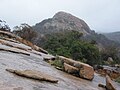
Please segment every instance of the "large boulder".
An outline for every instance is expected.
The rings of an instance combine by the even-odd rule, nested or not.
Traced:
[[[77,61],[61,56],[58,56],[59,59],[64,63],[69,64],[66,66],[68,67],[68,65],[69,65],[73,66],[72,69],[74,67],[78,69],[79,71],[79,75],[80,77],[85,79],[92,80],[94,77],[94,71],[93,67],[87,64]]]
[[[92,80],[94,77],[94,71],[93,67],[90,66],[90,65],[82,63],[80,63],[82,67],[80,68],[80,72],[79,73],[80,77],[90,80]]]
[[[77,74],[79,71],[79,69],[70,65],[66,63],[64,63],[64,70],[69,73],[72,74]]]
[[[116,90],[116,89],[112,81],[108,75],[106,75],[106,86],[107,90]]]

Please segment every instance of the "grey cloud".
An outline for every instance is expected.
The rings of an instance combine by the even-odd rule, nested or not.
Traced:
[[[86,21],[90,28],[95,30],[98,31],[103,32],[120,31],[120,17],[119,19],[120,13],[120,4],[119,6],[120,0],[0,0],[0,19],[6,20],[11,27],[18,25],[25,22],[31,25],[33,25],[43,20],[44,19],[52,17],[56,12],[61,11],[65,11],[70,13]]]

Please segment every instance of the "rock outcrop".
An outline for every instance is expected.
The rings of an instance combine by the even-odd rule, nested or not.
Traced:
[[[119,77],[120,77],[120,71],[116,69],[119,69],[116,67],[104,66],[100,66],[102,67],[97,68],[95,71],[100,74],[104,76],[109,75],[111,77],[109,78],[116,79]]]
[[[45,50],[39,47],[24,39],[9,32],[3,31],[0,30],[0,37],[6,39],[4,38],[9,38],[19,42],[20,43],[24,44],[31,47],[33,49],[37,51],[42,52],[46,54],[47,54],[49,53]],[[4,42],[4,44],[5,44],[5,43]],[[10,44],[9,43],[9,45],[10,45]]]
[[[71,59],[61,56],[59,56],[59,58],[63,63],[64,61],[64,66],[66,67],[64,67],[66,72],[73,73],[75,69],[75,73],[79,71],[79,76],[82,78],[89,79],[87,80],[92,80],[94,77],[94,71],[93,67],[87,64],[77,61]]]

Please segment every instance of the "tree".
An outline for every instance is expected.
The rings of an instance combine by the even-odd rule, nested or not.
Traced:
[[[119,55],[119,49],[114,46],[110,46],[108,47],[107,47],[100,52],[101,54],[101,56],[102,60],[106,62],[110,56],[111,58],[112,56],[114,63],[120,64],[118,63],[120,63],[120,59],[118,53]]]
[[[24,39],[25,39],[31,42],[34,42],[34,40],[37,36],[37,34],[33,29],[32,27],[27,24],[23,23],[25,24],[21,24],[20,26],[15,26],[13,32],[15,34],[23,38]]]
[[[0,30],[5,31],[11,32],[9,31],[11,30],[8,24],[4,21],[0,20]]]

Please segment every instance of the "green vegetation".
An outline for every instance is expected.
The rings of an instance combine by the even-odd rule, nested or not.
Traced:
[[[63,66],[64,67],[62,62],[60,62],[62,61],[57,59],[55,60],[50,62],[50,64],[56,67],[57,69],[58,67],[63,70]]]
[[[37,34],[33,29],[32,27],[27,24],[23,23],[25,24],[21,24],[20,26],[15,26],[13,32],[15,34],[23,38],[24,39],[25,39],[33,43],[33,42],[37,36]]]
[[[107,64],[105,63],[109,61],[107,61],[108,59],[108,57],[112,57],[113,61],[114,60],[112,64],[119,64],[120,63],[120,59],[118,54],[119,52],[118,53],[119,49],[114,46],[110,46],[108,47],[107,47],[101,51],[101,59],[104,61],[103,64]]]
[[[120,77],[115,80],[115,81],[119,83],[120,83]]]
[[[54,34],[50,35],[47,35],[47,37],[46,41],[44,45],[44,48],[50,52],[51,54],[56,55],[61,55],[66,57],[71,58],[75,60],[80,61],[87,63],[91,65],[99,64],[100,62],[99,55],[99,51],[98,49],[94,44],[90,43],[80,40],[80,38],[83,34],[76,31],[68,31],[66,32],[56,33],[53,35]]]

